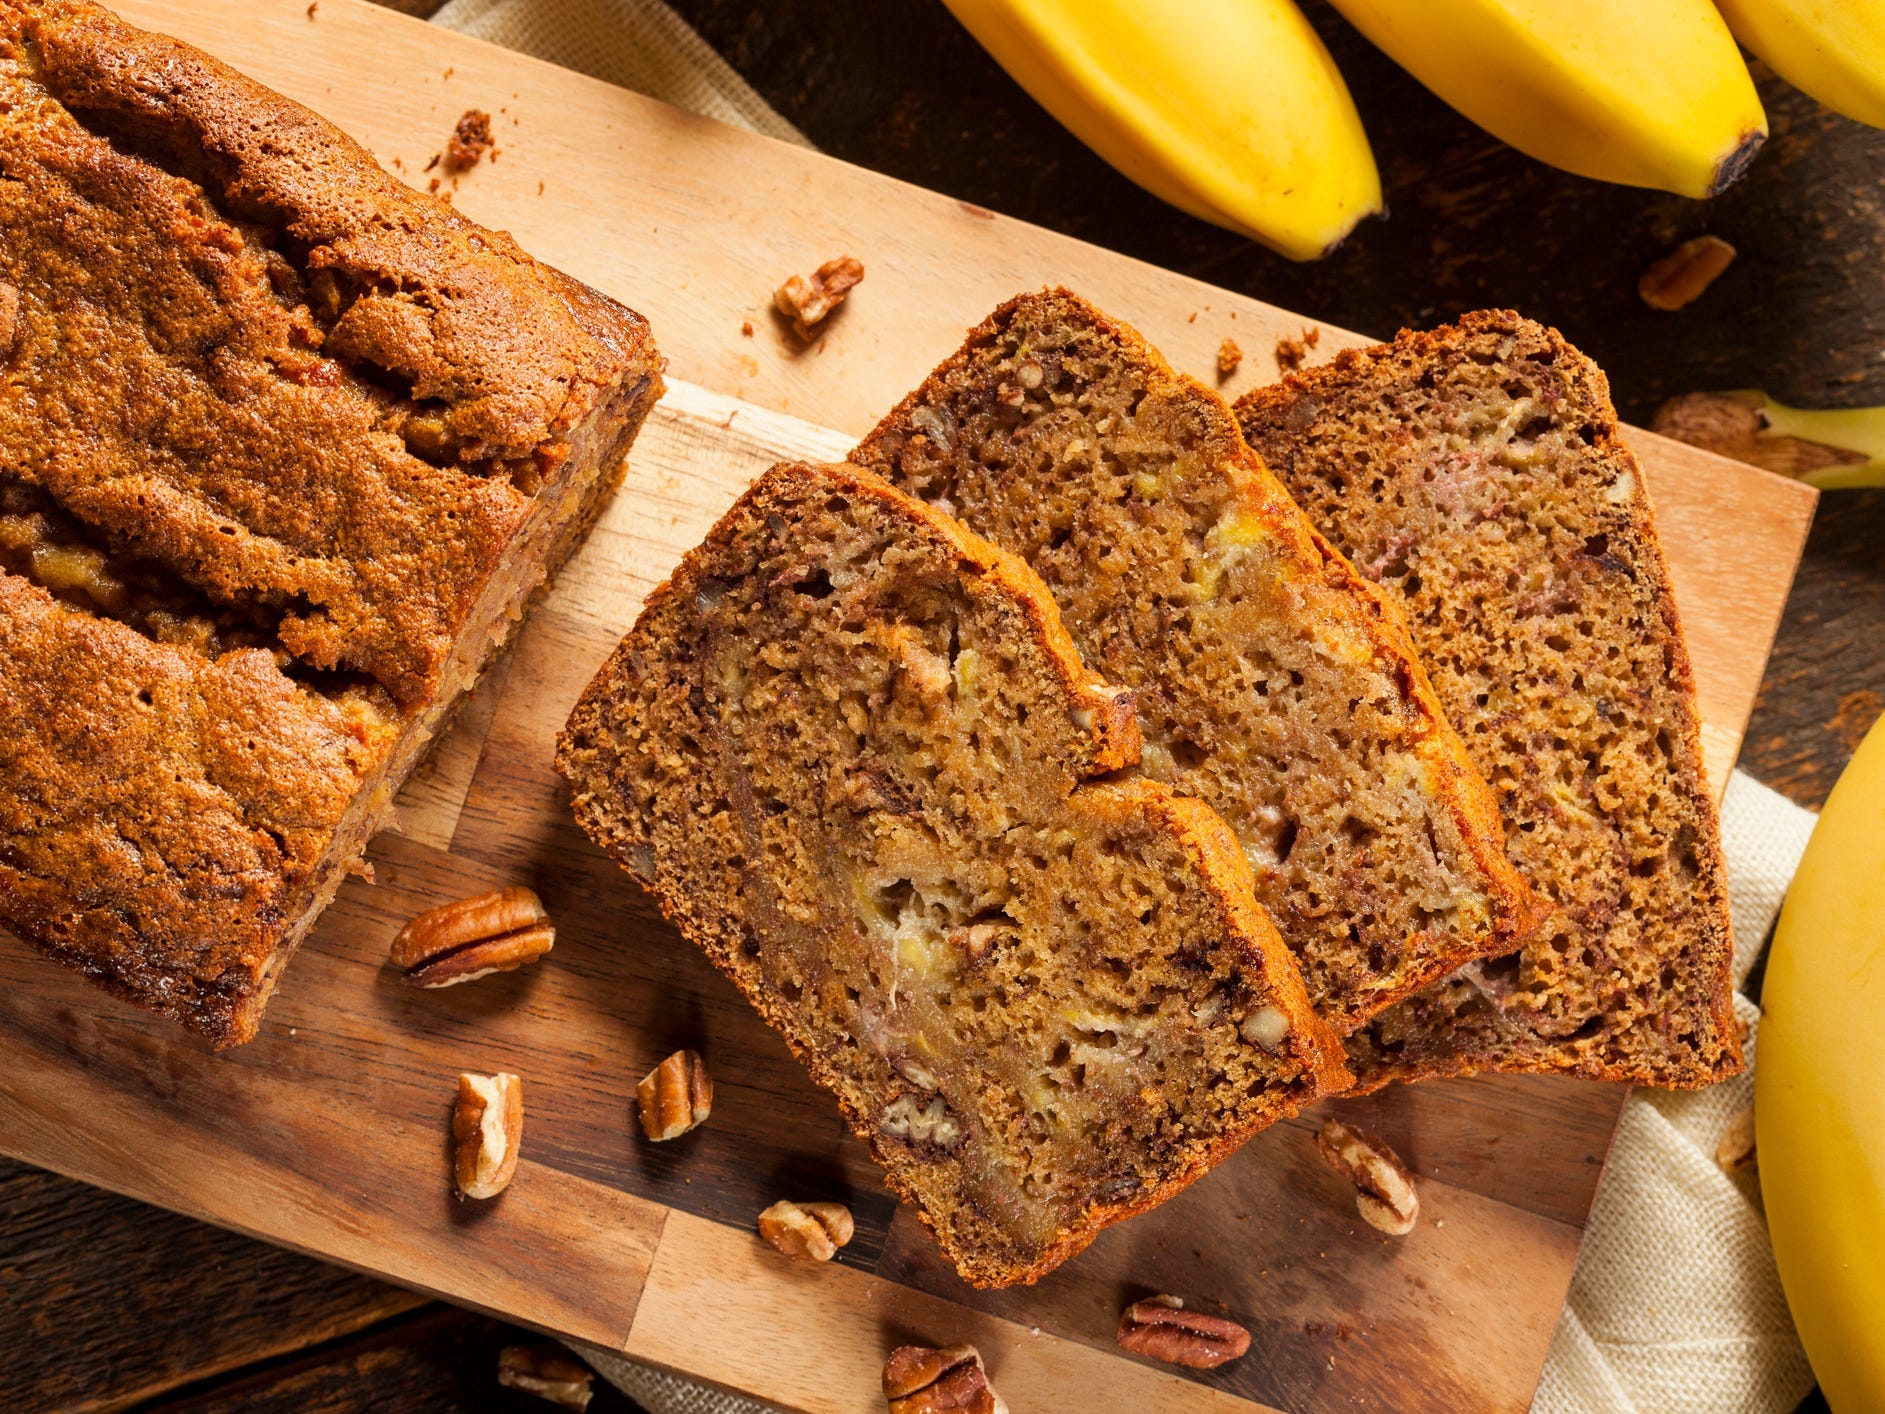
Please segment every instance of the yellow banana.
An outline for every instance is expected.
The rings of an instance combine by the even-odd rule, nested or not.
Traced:
[[[1716,0],[1735,36],[1786,80],[1834,110],[1875,127],[1885,127],[1885,4],[1877,0]]]
[[[1885,717],[1870,730],[1827,802],[1789,892],[1776,933],[1763,987],[1756,1073],[1756,1130],[1762,1192],[1779,1272],[1799,1332],[1823,1392],[1836,1414],[1885,1409]]]
[[[1534,158],[1586,177],[1700,197],[1713,195],[1738,177],[1766,137],[1766,116],[1733,38],[1711,0],[1332,0],[1358,29],[1444,101],[1490,133]]]
[[[1379,175],[1352,99],[1326,48],[1290,0],[959,0],[946,0],[957,18],[1019,84],[1097,154],[1147,191],[1193,215],[1255,238],[1292,259],[1313,259],[1339,243],[1360,219],[1383,209]]]

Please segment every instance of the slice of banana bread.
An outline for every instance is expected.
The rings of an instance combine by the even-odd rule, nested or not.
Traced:
[[[1311,1011],[1290,955],[1257,905],[1237,842],[1207,807],[1142,778],[1091,779],[1132,764],[1139,746],[1129,691],[1103,685],[1081,665],[1044,588],[1023,564],[857,468],[780,465],[748,492],[662,587],[576,706],[557,749],[581,826],[656,895],[664,913],[728,975],[826,1088],[966,1279],[984,1286],[1034,1280],[1086,1245],[1102,1226],[1164,1200],[1270,1122],[1345,1081],[1339,1040]]]
[[[1512,951],[1531,925],[1532,897],[1505,857],[1494,801],[1438,708],[1397,616],[1314,530],[1243,440],[1224,400],[1171,368],[1135,334],[1064,290],[1047,290],[1006,303],[854,452],[852,458],[1027,560],[1052,590],[1078,647],[1097,672],[1137,690],[1146,773],[1214,806],[1237,833],[1256,874],[1259,895],[1297,956],[1318,1011],[1345,1033],[1392,1002],[1474,958]]]
[[[1508,312],[1483,312],[1431,333],[1413,333],[1248,395],[1238,406],[1246,432],[1324,531],[1403,606],[1443,703],[1501,798],[1511,855],[1554,905],[1550,920],[1517,956],[1472,966],[1382,1016],[1349,1043],[1364,1084],[1482,1070],[1559,1071],[1659,1085],[1702,1086],[1737,1070],[1741,1059],[1730,999],[1731,938],[1715,806],[1705,782],[1690,667],[1642,475],[1619,433],[1604,374],[1554,332]]]
[[[393,179],[332,125],[185,45],[133,29],[79,0],[0,0],[0,924],[104,986],[224,1044],[247,1040],[291,950],[384,821],[400,782],[549,574],[577,544],[618,481],[628,444],[660,391],[660,362],[641,318]]]

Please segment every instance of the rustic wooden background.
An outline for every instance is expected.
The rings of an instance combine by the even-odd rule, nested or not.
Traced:
[[[1542,168],[1488,140],[1403,76],[1321,4],[1306,5],[1346,74],[1374,140],[1393,211],[1320,266],[1298,267],[1153,202],[1088,155],[988,61],[936,0],[888,7],[861,0],[679,0],[677,7],[763,94],[823,148],[848,159],[1298,310],[1317,319],[1383,335],[1481,305],[1508,304],[1555,323],[1608,368],[1624,416],[1643,423],[1666,395],[1695,389],[1755,386],[1811,406],[1885,401],[1885,136],[1834,117],[1765,74],[1759,76],[1775,134],[1746,181],[1712,204],[1600,186]],[[11,1163],[0,1162],[0,1341],[8,1407],[78,1409],[340,1410],[345,1409],[529,1410],[547,1407],[494,1387],[495,1350],[519,1333],[344,1272]],[[1741,760],[1746,769],[1805,805],[1818,806],[1885,697],[1885,491],[1824,498]],[[1633,294],[1640,268],[1674,242],[1707,230],[1736,244],[1741,258],[1698,304],[1676,315],[1648,311]],[[633,1406],[605,1390],[591,1407],[600,1414]],[[429,0],[401,0],[397,8],[426,14]]]

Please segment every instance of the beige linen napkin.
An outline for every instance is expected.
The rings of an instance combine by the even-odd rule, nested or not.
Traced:
[[[1753,1177],[1733,1180],[1715,1164],[1715,1150],[1724,1126],[1753,1097],[1751,1072],[1701,1093],[1637,1091],[1627,1104],[1533,1408],[1535,1414],[1790,1414],[1812,1386],[1812,1378],[1781,1292]],[[711,117],[801,145],[811,145],[660,0],[452,0],[432,17],[436,23],[511,47]],[[1737,771],[1722,807],[1739,987],[1760,950],[1811,830],[1814,816]],[[746,1414],[763,1406],[592,1347],[581,1347],[585,1359],[654,1414]],[[1759,1011],[1741,996],[1737,1013],[1749,1023],[1750,1068]]]

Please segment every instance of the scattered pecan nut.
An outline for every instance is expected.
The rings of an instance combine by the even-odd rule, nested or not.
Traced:
[[[533,1394],[545,1400],[576,1411],[585,1411],[593,1396],[593,1372],[559,1347],[547,1343],[527,1346],[507,1346],[500,1351],[497,1376],[499,1385]]]
[[[1245,1355],[1251,1340],[1249,1331],[1234,1320],[1184,1309],[1181,1299],[1167,1295],[1158,1295],[1134,1303],[1122,1313],[1115,1338],[1120,1348],[1166,1363],[1199,1369],[1212,1369]]]
[[[514,887],[462,900],[427,911],[410,921],[393,940],[391,959],[407,971],[403,981],[415,987],[438,988],[469,981],[500,971],[511,971],[537,960],[554,946],[554,929],[538,896],[528,888]]]
[[[759,1234],[774,1248],[789,1258],[828,1261],[854,1236],[854,1222],[847,1206],[830,1202],[797,1203],[781,1199],[762,1212],[757,1219]]]
[[[1382,1140],[1331,1117],[1323,1122],[1317,1134],[1317,1146],[1324,1160],[1356,1187],[1359,1213],[1371,1226],[1391,1235],[1404,1235],[1413,1229],[1419,1216],[1419,1197],[1412,1177],[1398,1156]]]
[[[462,1074],[452,1120],[455,1178],[459,1192],[466,1197],[480,1200],[495,1197],[509,1185],[515,1171],[521,1142],[523,1119],[520,1077],[502,1072],[494,1075]]]
[[[444,167],[449,172],[461,172],[474,166],[493,145],[490,114],[474,108],[468,110],[458,119],[444,152]]]
[[[701,1057],[693,1050],[681,1050],[672,1054],[641,1080],[637,1088],[640,1123],[648,1139],[654,1143],[670,1140],[690,1131],[709,1118],[713,1095],[712,1083]]]
[[[799,338],[808,343],[817,337],[821,323],[844,301],[850,290],[862,280],[865,272],[861,262],[850,256],[842,256],[826,262],[810,277],[793,274],[775,291],[774,304],[779,313],[790,321]]]
[[[965,1344],[938,1349],[919,1346],[900,1347],[891,1354],[883,1369],[882,1388],[891,1414],[1007,1414],[1007,1406],[988,1384],[982,1358],[974,1346]]]
[[[1670,311],[1681,309],[1695,300],[1725,271],[1736,257],[1735,247],[1715,236],[1705,235],[1686,241],[1650,265],[1639,278],[1638,292],[1645,304],[1657,310]]]
[[[1719,1140],[1716,1155],[1717,1164],[1728,1173],[1739,1172],[1752,1166],[1757,1161],[1755,1110],[1751,1104],[1742,1108],[1730,1119]]]
[[[1225,337],[1220,344],[1217,356],[1217,370],[1220,381],[1229,378],[1241,364],[1244,352],[1234,339]]]

